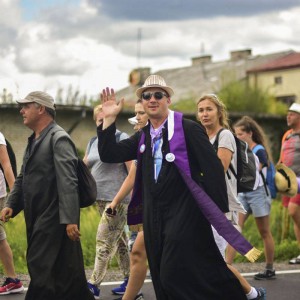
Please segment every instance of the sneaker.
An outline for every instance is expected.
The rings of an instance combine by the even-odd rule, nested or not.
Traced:
[[[123,283],[118,287],[115,288],[111,290],[113,294],[118,295],[123,295],[125,293],[128,282],[128,278],[125,278]]]
[[[300,254],[299,256],[294,258],[289,261],[289,264],[300,264]]]
[[[264,288],[260,287],[259,288],[255,288],[258,294],[258,296],[252,300],[266,300],[266,290]]]
[[[254,275],[254,279],[258,280],[262,280],[266,279],[268,280],[272,279],[276,279],[276,277],[275,270],[270,270],[266,269],[262,272],[258,273]]]
[[[133,299],[136,300],[144,300],[143,294],[141,293],[140,293]]]
[[[142,293],[140,293],[133,299],[136,300],[144,300],[144,298]],[[122,297],[118,298],[114,300],[122,300]]]
[[[99,299],[100,297],[100,289],[96,286],[92,284],[89,282],[87,282],[88,286],[89,289],[94,296],[95,299]]]
[[[24,291],[24,287],[21,281],[17,278],[13,279],[14,278],[7,277],[5,281],[0,289],[0,295],[4,295],[16,293],[20,293]]]

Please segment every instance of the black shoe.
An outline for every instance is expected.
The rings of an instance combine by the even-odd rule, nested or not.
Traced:
[[[144,300],[143,294],[141,293],[140,293],[133,299],[136,300]],[[114,300],[122,300],[122,297],[118,298]]]
[[[276,279],[276,277],[275,270],[271,270],[265,269],[264,272],[261,272],[254,275],[254,279],[259,280],[263,280],[267,279],[268,280],[272,279]]]
[[[260,287],[261,288],[255,288],[258,294],[258,296],[252,300],[266,300],[266,290],[264,288]]]

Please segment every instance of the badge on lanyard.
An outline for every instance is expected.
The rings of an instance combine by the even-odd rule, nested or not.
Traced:
[[[168,155],[167,153],[165,157],[168,162],[173,162],[175,159],[175,155],[172,153],[168,153]]]
[[[140,153],[143,153],[144,152],[146,147],[145,148],[145,144],[142,144],[140,147]]]

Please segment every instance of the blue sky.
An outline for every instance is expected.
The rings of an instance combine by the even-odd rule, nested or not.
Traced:
[[[61,89],[64,93],[71,87],[83,94],[94,97],[104,86],[112,86],[116,89],[120,89],[128,85],[128,76],[131,70],[137,67],[148,67],[154,72],[164,69],[190,66],[191,58],[203,54],[209,54],[215,62],[228,59],[231,51],[251,48],[254,55],[291,50],[300,51],[300,4],[298,0],[150,0],[0,0],[0,26],[1,30],[0,41],[0,91],[5,88],[16,97],[20,97],[34,89],[44,90],[54,94]],[[138,45],[137,34],[141,28],[140,59],[136,58]]]
[[[24,19],[28,21],[32,20],[36,18],[40,12],[49,9],[57,9],[66,5],[72,5],[76,6],[81,2],[78,0],[21,0],[20,3],[22,10],[22,15]]]

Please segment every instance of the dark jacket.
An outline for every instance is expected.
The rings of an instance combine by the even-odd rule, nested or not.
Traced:
[[[43,130],[39,138],[35,142],[33,134],[29,139],[25,152],[21,172],[17,178],[13,189],[8,198],[7,206],[13,208],[13,216],[24,210],[28,242],[27,257],[28,270],[31,278],[30,285],[25,299],[36,300],[58,299],[62,300],[73,299],[94,299],[87,287],[80,242],[72,242],[66,234],[66,224],[79,224],[80,214],[76,168],[77,164],[77,156],[75,147],[68,134],[60,127],[53,122]],[[56,130],[60,131],[52,135]]]

